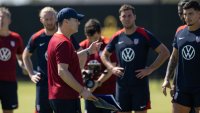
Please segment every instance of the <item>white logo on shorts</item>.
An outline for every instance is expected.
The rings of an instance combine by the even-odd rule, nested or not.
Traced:
[[[12,108],[16,108],[17,106],[15,103],[13,106],[12,104]]]
[[[6,48],[0,48],[0,60],[4,61],[8,61],[11,57],[11,53],[10,49]]]
[[[178,97],[178,93],[177,91],[174,95],[174,99],[175,101]]]
[[[36,110],[39,111],[40,111],[40,105],[36,105]]]
[[[145,105],[141,106],[140,105],[140,109],[143,109],[147,106]]]

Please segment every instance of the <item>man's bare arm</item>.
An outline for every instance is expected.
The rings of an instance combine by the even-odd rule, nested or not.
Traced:
[[[166,72],[165,80],[166,80],[170,81],[168,80],[173,77],[175,69],[177,65],[178,59],[178,52],[176,48],[173,48],[173,50],[169,60]]]
[[[157,58],[155,60],[149,67],[142,69],[141,69],[134,71],[139,73],[135,76],[140,79],[144,78],[144,77],[149,75],[154,71],[160,67],[168,58],[170,56],[170,52],[169,51],[164,44],[160,44],[155,50],[158,54]]]
[[[92,100],[94,101],[98,99],[93,95],[78,82],[69,71],[68,69],[69,65],[68,64],[60,63],[57,65],[58,69],[58,74],[63,81],[69,86],[79,93],[84,99]]]
[[[112,53],[108,52],[106,48],[105,48],[102,53],[101,58],[102,61],[109,71],[113,72],[111,73],[113,74],[120,77],[121,75],[122,77],[124,73],[123,72],[124,69],[121,67],[114,66],[110,60],[111,59],[109,59]]]
[[[167,95],[166,88],[170,88],[171,90],[170,79],[171,78],[172,78],[174,74],[176,66],[177,66],[178,60],[178,52],[176,48],[173,48],[173,50],[169,60],[167,68],[166,73],[163,84],[162,85],[163,94],[166,96]],[[172,92],[171,95],[174,95],[172,93],[174,92]],[[174,91],[174,88],[173,89]]]

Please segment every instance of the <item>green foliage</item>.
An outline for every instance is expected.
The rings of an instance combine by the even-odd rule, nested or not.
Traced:
[[[147,113],[170,113],[171,111],[171,97],[169,95],[166,97],[163,95],[161,89],[162,81],[150,80],[150,84],[151,96],[152,109],[147,111],[149,112]],[[19,104],[19,108],[13,113],[34,113],[35,107],[34,109],[35,103],[35,84],[31,82],[27,82],[21,81],[18,84],[18,90]],[[83,104],[83,101],[82,102]]]

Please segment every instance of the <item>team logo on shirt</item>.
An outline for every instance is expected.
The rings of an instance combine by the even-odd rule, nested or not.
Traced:
[[[200,41],[200,37],[198,36],[196,36],[196,42],[199,43]]]
[[[195,50],[191,45],[187,45],[183,47],[182,50],[182,55],[185,60],[190,60],[194,58],[195,54]]]
[[[139,39],[134,39],[134,43],[136,46],[139,42]]]
[[[48,59],[47,55],[48,57],[47,52],[46,50],[44,57],[45,55],[46,62]]]
[[[135,57],[135,53],[133,49],[131,48],[125,48],[122,52],[122,59],[127,62],[131,62],[134,58]]]
[[[0,60],[3,61],[8,61],[11,57],[11,53],[10,49],[6,48],[0,48]]]
[[[10,41],[10,45],[13,47],[15,47],[15,41]]]

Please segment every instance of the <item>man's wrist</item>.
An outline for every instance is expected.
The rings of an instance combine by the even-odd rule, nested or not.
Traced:
[[[79,91],[79,95],[82,95],[83,91],[84,93],[85,88],[84,87]]]
[[[86,51],[87,56],[90,56],[91,54],[91,52],[89,48],[87,48]]]
[[[99,87],[103,84],[102,83],[101,81],[97,81],[97,87]]]
[[[169,78],[165,78],[164,80],[169,82],[170,81]]]
[[[115,67],[111,66],[113,67],[108,67],[108,70],[113,71],[111,70]]]

